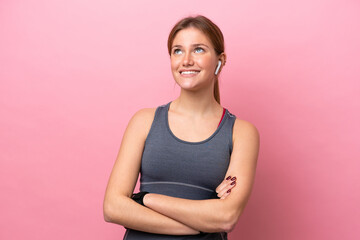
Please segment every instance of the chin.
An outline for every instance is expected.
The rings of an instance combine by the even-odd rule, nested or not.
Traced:
[[[189,84],[184,83],[186,84],[183,83],[179,84],[178,82],[178,86],[182,89],[188,91],[196,91],[202,88],[201,87],[201,86],[197,85],[199,84],[195,84],[187,83]]]
[[[195,86],[196,84],[197,86],[196,80],[190,79],[177,79],[175,80],[177,84],[181,87],[186,88],[190,88]]]

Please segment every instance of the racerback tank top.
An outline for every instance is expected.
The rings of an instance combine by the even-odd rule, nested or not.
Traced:
[[[226,172],[228,168],[232,151],[232,131],[236,116],[232,114],[226,109],[219,126],[213,134],[205,140],[198,142],[190,142],[177,138],[172,132],[169,126],[168,119],[168,113],[171,102],[161,106],[156,109],[154,119],[145,142],[141,164],[140,191],[144,191],[166,195],[174,197],[197,200],[210,199],[218,198],[215,190],[225,177]],[[222,240],[227,239],[227,233],[206,233],[195,235],[188,235],[180,236],[155,234],[142,232],[128,229],[123,239],[148,239],[166,240],[181,239],[217,239]]]

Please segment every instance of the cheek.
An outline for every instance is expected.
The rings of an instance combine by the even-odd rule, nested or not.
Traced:
[[[179,60],[175,59],[171,59],[171,69],[173,70],[177,70],[177,69],[179,65]]]
[[[198,59],[198,63],[201,67],[206,69],[208,70],[215,69],[216,65],[213,58],[200,58],[202,59]]]

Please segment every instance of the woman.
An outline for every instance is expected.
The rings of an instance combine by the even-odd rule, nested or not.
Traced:
[[[124,134],[119,153],[111,174],[104,199],[104,220],[125,226],[127,230],[124,239],[227,239],[227,233],[233,229],[243,211],[251,192],[255,174],[259,144],[258,130],[249,122],[241,120],[220,105],[218,77],[226,61],[223,36],[219,28],[208,19],[202,16],[183,18],[174,27],[169,35],[168,46],[171,62],[171,69],[174,79],[181,89],[180,96],[173,101],[155,108],[139,110],[131,119]],[[132,194],[140,172],[141,174],[139,194]]]

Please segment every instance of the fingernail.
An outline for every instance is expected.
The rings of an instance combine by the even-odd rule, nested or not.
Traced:
[[[233,185],[236,184],[236,181],[234,181],[229,185]]]
[[[230,189],[226,191],[228,192],[226,193],[230,193],[231,191],[231,189]]]
[[[227,180],[231,179],[231,176],[229,176],[225,179]]]
[[[236,177],[234,177],[230,179],[233,181],[236,180]]]

